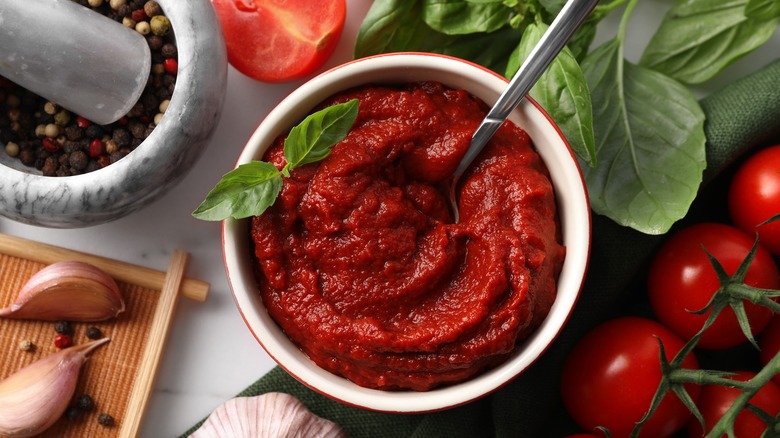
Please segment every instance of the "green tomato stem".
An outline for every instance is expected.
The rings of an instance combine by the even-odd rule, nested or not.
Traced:
[[[746,406],[751,398],[768,382],[776,375],[780,373],[780,352],[778,352],[755,376],[743,385],[742,391],[730,407],[712,428],[710,432],[706,435],[706,438],[715,438],[723,436],[725,434],[733,435],[733,426],[737,417]]]

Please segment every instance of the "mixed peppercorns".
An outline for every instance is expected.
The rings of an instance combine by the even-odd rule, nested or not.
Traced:
[[[152,60],[152,66],[149,79],[140,99],[127,115],[109,125],[97,125],[46,100],[0,76],[0,145],[4,145],[4,153],[21,161],[24,165],[38,169],[45,176],[68,176],[82,174],[108,166],[130,153],[150,134],[160,121],[173,93],[178,71],[178,54],[170,22],[157,2],[152,0],[72,0],[134,29],[145,37],[150,48]]]

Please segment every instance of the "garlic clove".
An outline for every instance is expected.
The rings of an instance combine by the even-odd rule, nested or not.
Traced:
[[[108,337],[99,340],[64,349],[49,355],[15,372],[0,383],[0,434],[13,438],[29,437],[39,434],[53,425],[65,412],[75,391],[81,367],[92,351],[109,341]]]
[[[115,317],[125,310],[125,304],[118,285],[112,277],[93,265],[78,261],[64,261],[52,264],[35,273],[24,286],[11,306],[0,310],[0,317],[19,319],[29,319],[53,321],[62,320],[81,322],[100,321]]]
[[[233,398],[219,406],[189,438],[220,438],[224,437],[245,438],[270,438],[275,437],[298,438],[346,438],[346,434],[338,425],[314,414],[298,399],[285,393],[273,392],[258,396]]]

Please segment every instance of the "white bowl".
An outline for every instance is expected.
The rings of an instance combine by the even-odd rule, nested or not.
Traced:
[[[181,180],[195,163],[208,143],[221,114],[227,81],[227,58],[225,46],[218,20],[209,0],[180,1],[176,0],[158,0],[165,14],[169,18],[176,37],[179,67],[175,89],[165,114],[160,123],[143,143],[124,158],[104,168],[81,175],[62,177],[46,177],[34,168],[25,167],[15,159],[0,152],[0,215],[27,224],[58,228],[73,228],[95,225],[120,218],[156,200]]]
[[[557,297],[551,310],[541,326],[519,345],[507,361],[495,368],[464,382],[424,392],[408,391],[385,391],[362,387],[320,368],[295,346],[267,313],[257,289],[252,259],[253,250],[249,235],[250,220],[226,220],[223,224],[223,246],[225,266],[236,303],[249,329],[272,358],[291,375],[315,391],[346,404],[375,411],[406,413],[435,411],[454,407],[479,398],[503,386],[527,369],[552,343],[572,312],[584,279],[590,250],[591,218],[585,185],[574,155],[559,130],[544,111],[532,101],[524,100],[510,118],[529,134],[536,148],[549,170],[556,195],[566,256],[559,279]],[[402,53],[365,58],[337,67],[314,78],[293,92],[268,115],[249,140],[236,165],[260,159],[272,140],[308,115],[314,106],[339,91],[365,83],[399,83],[435,80],[451,87],[466,90],[491,105],[507,85],[507,80],[482,67],[457,59],[434,54]]]

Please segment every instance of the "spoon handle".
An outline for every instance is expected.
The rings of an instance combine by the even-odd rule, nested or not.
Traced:
[[[552,61],[564,47],[572,36],[585,20],[599,0],[569,0],[562,9],[516,73],[506,88],[473,135],[470,146],[453,175],[456,180],[462,175],[483,148],[488,141],[530,90]]]

